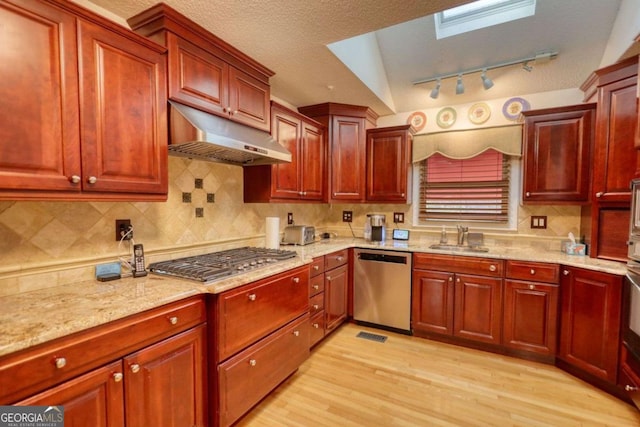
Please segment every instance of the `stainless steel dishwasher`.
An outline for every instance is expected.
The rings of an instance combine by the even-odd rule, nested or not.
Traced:
[[[357,248],[353,251],[355,255],[354,268],[354,310],[353,315],[355,321],[361,323],[410,334],[411,300],[411,253],[406,252],[372,249]]]

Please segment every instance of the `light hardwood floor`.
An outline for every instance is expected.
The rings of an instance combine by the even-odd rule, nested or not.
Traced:
[[[534,426],[640,426],[640,415],[633,407],[552,366],[354,325],[346,324],[320,344],[298,371],[240,421],[237,426]],[[355,337],[361,330],[389,337],[382,343]]]

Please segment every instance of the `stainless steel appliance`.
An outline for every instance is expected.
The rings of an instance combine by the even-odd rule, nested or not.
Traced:
[[[366,219],[370,222],[371,230],[371,241],[380,242],[385,241],[386,235],[386,226],[385,224],[386,220],[386,216],[383,214],[369,214]]]
[[[623,289],[622,310],[623,328],[622,326],[623,343],[633,359],[640,362],[640,179],[633,179],[631,183],[632,196],[628,248],[627,274],[625,278]],[[640,408],[640,394],[637,389],[627,388],[628,395],[634,402],[637,408]]]
[[[167,275],[209,283],[224,278],[243,273],[296,257],[297,253],[293,251],[252,247],[243,247],[206,254],[152,263],[148,266],[150,272],[162,275]]]
[[[412,262],[411,254],[407,252],[357,248],[354,251],[354,295],[353,300],[354,308],[353,315],[355,320],[361,323],[410,334],[411,300],[411,276]]]
[[[306,245],[315,242],[315,227],[311,226],[299,225],[290,225],[285,227],[282,242],[283,244],[298,245]]]

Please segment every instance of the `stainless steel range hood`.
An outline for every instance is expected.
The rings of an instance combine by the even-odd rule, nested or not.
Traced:
[[[270,134],[175,102],[170,101],[170,137],[169,154],[184,157],[243,166],[249,166],[291,162],[292,157],[290,152],[280,145]]]

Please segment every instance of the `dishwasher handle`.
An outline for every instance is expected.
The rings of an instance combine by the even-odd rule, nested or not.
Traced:
[[[408,256],[394,255],[382,254],[376,253],[362,252],[358,254],[359,259],[363,261],[373,261],[390,263],[401,264],[407,264]]]

